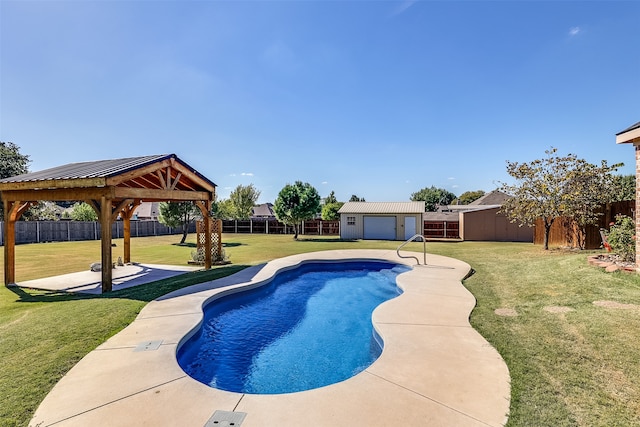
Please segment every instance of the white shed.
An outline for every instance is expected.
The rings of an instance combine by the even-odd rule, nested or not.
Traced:
[[[425,204],[422,200],[417,202],[348,202],[343,205],[338,212],[340,216],[340,235],[342,239],[389,240],[406,240],[417,234],[423,234],[423,214],[425,210]]]

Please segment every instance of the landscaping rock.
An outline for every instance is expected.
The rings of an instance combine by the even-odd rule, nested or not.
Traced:
[[[635,304],[631,304],[621,303],[613,301],[594,301],[593,304],[594,305],[601,307],[619,309],[639,309],[640,307],[640,306]]]
[[[513,317],[518,315],[515,309],[509,308],[499,308],[495,310],[494,309],[494,313],[500,316],[502,316]]]

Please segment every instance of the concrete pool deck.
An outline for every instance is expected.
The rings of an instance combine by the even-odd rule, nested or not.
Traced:
[[[202,267],[133,263],[114,268],[112,274],[112,286],[114,291],[141,285],[202,269]],[[101,285],[102,275],[100,271],[88,271],[78,272],[20,282],[15,286],[32,289],[45,290],[55,292],[66,292],[98,295],[102,293]]]
[[[273,426],[501,426],[506,423],[510,400],[510,378],[506,364],[494,348],[469,325],[468,317],[476,301],[461,283],[471,267],[460,260],[427,254],[427,266],[418,266],[396,279],[404,294],[379,306],[373,313],[374,326],[384,341],[384,350],[379,359],[361,373],[343,382],[304,392],[275,395],[256,395],[228,392],[211,388],[187,376],[177,363],[176,352],[179,345],[202,320],[202,305],[213,298],[261,285],[279,271],[309,261],[377,259],[413,265],[415,260],[398,258],[394,250],[335,250],[291,256],[246,269],[232,276],[182,289],[150,302],[140,313],[133,323],[88,354],[58,382],[37,409],[29,426],[230,426],[224,417],[244,417],[241,427]]]

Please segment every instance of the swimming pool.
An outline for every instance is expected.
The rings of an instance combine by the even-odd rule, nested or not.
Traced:
[[[256,394],[279,394],[313,389],[345,380],[362,371],[377,359],[381,352],[382,344],[372,327],[371,314],[377,306],[401,293],[395,281],[397,275],[411,269],[407,266],[381,261],[307,262],[294,269],[279,273],[267,285],[216,299],[205,307],[204,319],[199,330],[178,349],[178,362],[185,372],[200,382],[222,390]]]

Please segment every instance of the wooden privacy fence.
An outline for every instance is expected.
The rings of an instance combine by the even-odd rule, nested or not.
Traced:
[[[616,215],[625,215],[635,219],[635,201],[624,201],[607,204],[601,208],[602,215],[599,217],[597,225],[592,225],[587,227],[585,236],[584,249],[597,249],[601,247],[602,243],[602,238],[600,234],[600,228],[609,229],[611,222],[615,221]],[[578,247],[578,232],[576,224],[570,219],[562,217],[555,220],[551,227],[549,234],[549,246]],[[537,219],[534,229],[534,244],[543,244],[544,238],[544,225],[542,219]]]
[[[16,244],[50,242],[96,240],[101,240],[101,226],[99,222],[86,221],[15,221]],[[168,227],[157,221],[131,221],[131,237],[160,236],[160,235],[181,234],[183,229]],[[122,221],[116,221],[112,226],[112,238],[120,238],[124,236],[124,225]],[[0,245],[4,245],[4,222],[0,222]],[[190,234],[195,232],[195,224],[191,223],[189,229]]]
[[[458,239],[460,238],[459,227],[459,221],[438,221],[424,220],[424,237],[429,238],[447,238]]]
[[[252,220],[226,220],[222,221],[222,229],[223,233],[237,233],[260,234],[294,234],[294,227],[286,225],[276,220],[266,220],[254,219]],[[340,221],[310,220],[312,221],[303,221],[298,232],[303,235],[340,235]]]

